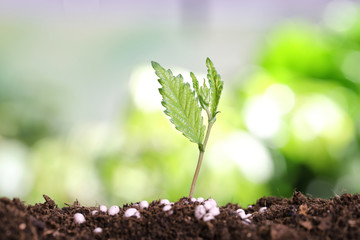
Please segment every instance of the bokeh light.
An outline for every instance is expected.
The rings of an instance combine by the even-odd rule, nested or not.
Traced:
[[[138,0],[130,2],[87,0],[81,1],[48,1],[44,6],[38,1],[0,1],[0,131],[0,196],[18,197],[30,203],[42,202],[42,194],[49,195],[61,205],[78,199],[82,204],[113,204],[167,198],[174,201],[188,194],[197,159],[197,146],[186,139],[173,127],[163,112],[157,79],[150,61],[156,61],[176,75],[181,73],[186,82],[191,82],[190,71],[194,72],[200,82],[206,76],[205,59],[210,56],[225,83],[218,116],[210,137],[195,192],[195,196],[214,197],[221,205],[231,201],[247,206],[263,195],[290,196],[294,188],[315,197],[329,197],[346,192],[359,192],[360,149],[360,5],[355,1],[345,0],[323,1],[235,1],[151,1]]]

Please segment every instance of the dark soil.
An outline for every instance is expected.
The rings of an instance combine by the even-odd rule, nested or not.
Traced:
[[[48,196],[44,195],[45,200],[44,204],[26,205],[18,199],[0,198],[0,239],[149,239],[288,239],[292,240],[299,239],[360,239],[360,194],[347,194],[327,200],[307,197],[296,191],[290,199],[271,197],[264,197],[260,199],[250,208],[244,208],[245,212],[252,214],[249,222],[244,221],[235,211],[241,207],[239,205],[230,203],[220,207],[220,214],[210,221],[198,220],[194,215],[195,207],[201,203],[191,201],[187,198],[182,198],[172,206],[172,211],[164,212],[162,204],[154,200],[147,209],[139,209],[141,218],[132,217],[128,218],[124,217],[125,210],[134,206],[130,204],[124,205],[120,210],[119,214],[112,216],[102,212],[92,216],[92,211],[99,207],[85,207],[76,202],[60,209]],[[87,221],[81,224],[74,223],[74,213],[82,213]],[[95,234],[93,230],[98,227],[102,228],[102,232]],[[268,207],[264,212],[259,212],[260,207]]]

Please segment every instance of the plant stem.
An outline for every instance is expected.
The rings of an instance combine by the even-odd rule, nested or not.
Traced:
[[[207,130],[202,148],[199,147],[199,154],[198,161],[196,169],[191,186],[189,197],[190,198],[192,198],[196,183],[198,177],[202,162],[206,146],[210,133],[212,127],[214,123],[209,121],[208,124]]]

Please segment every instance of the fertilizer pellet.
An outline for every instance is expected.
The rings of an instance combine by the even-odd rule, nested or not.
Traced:
[[[251,224],[252,223],[250,219],[244,219],[243,222],[247,224]]]
[[[170,201],[167,199],[162,199],[160,202],[160,204],[164,204],[165,205],[170,204]]]
[[[149,207],[149,203],[148,202],[144,200],[145,201],[142,201],[139,203],[140,209],[148,208]]]
[[[200,197],[199,198],[198,197],[196,201],[200,203],[204,202],[204,198]]]
[[[252,216],[252,214],[246,214],[244,210],[243,209],[239,209],[236,211],[242,219],[246,219]]]
[[[140,214],[138,210],[134,208],[130,208],[126,210],[124,214],[125,217],[135,217],[140,218]]]
[[[208,213],[204,215],[203,220],[204,221],[206,222],[214,219],[214,216],[212,214]]]
[[[204,206],[202,205],[198,205],[195,209],[195,217],[199,220],[206,214],[206,210]]]
[[[214,216],[216,216],[220,214],[220,209],[217,207],[213,207],[209,209],[209,213],[213,215]]]
[[[100,204],[99,209],[101,212],[105,212],[106,214],[107,210],[107,207],[105,205],[101,205]]]
[[[113,206],[111,206],[108,211],[108,214],[112,216],[118,214],[120,211],[119,207],[115,205]]]
[[[167,211],[171,210],[172,206],[171,208],[171,205],[166,205],[163,207],[163,211]]]
[[[205,210],[208,210],[212,208],[217,206],[217,204],[215,200],[211,199],[208,200],[207,199],[204,203],[204,207],[207,209]]]
[[[265,212],[265,210],[268,208],[266,207],[261,207],[259,210],[260,213]]]
[[[85,222],[86,221],[84,215],[80,213],[75,213],[74,217],[74,221],[79,224],[81,224]]]

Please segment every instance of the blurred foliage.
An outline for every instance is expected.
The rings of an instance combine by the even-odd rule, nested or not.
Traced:
[[[255,69],[247,76],[237,76],[225,81],[224,96],[219,108],[220,113],[209,142],[195,192],[196,196],[213,197],[223,204],[230,201],[245,205],[264,195],[290,196],[294,188],[317,197],[328,197],[345,192],[360,192],[359,180],[360,162],[360,14],[358,9],[353,24],[340,29],[311,24],[304,21],[294,21],[280,26],[270,33],[259,54]],[[18,80],[6,70],[6,50],[12,42],[4,39],[0,42],[1,55],[0,63],[0,195],[19,196],[31,203],[41,201],[42,194],[50,195],[58,202],[70,202],[77,198],[80,202],[89,204],[104,203],[112,204],[166,198],[174,201],[188,194],[197,159],[197,148],[177,133],[159,109],[148,110],[130,99],[114,124],[85,123],[68,128],[62,125],[66,121],[61,109],[52,99],[62,92],[55,87],[43,85],[44,81],[36,88],[37,81],[32,81],[23,76]],[[150,75],[148,81],[156,81],[156,75]],[[10,29],[2,27],[0,31],[5,34]]]

